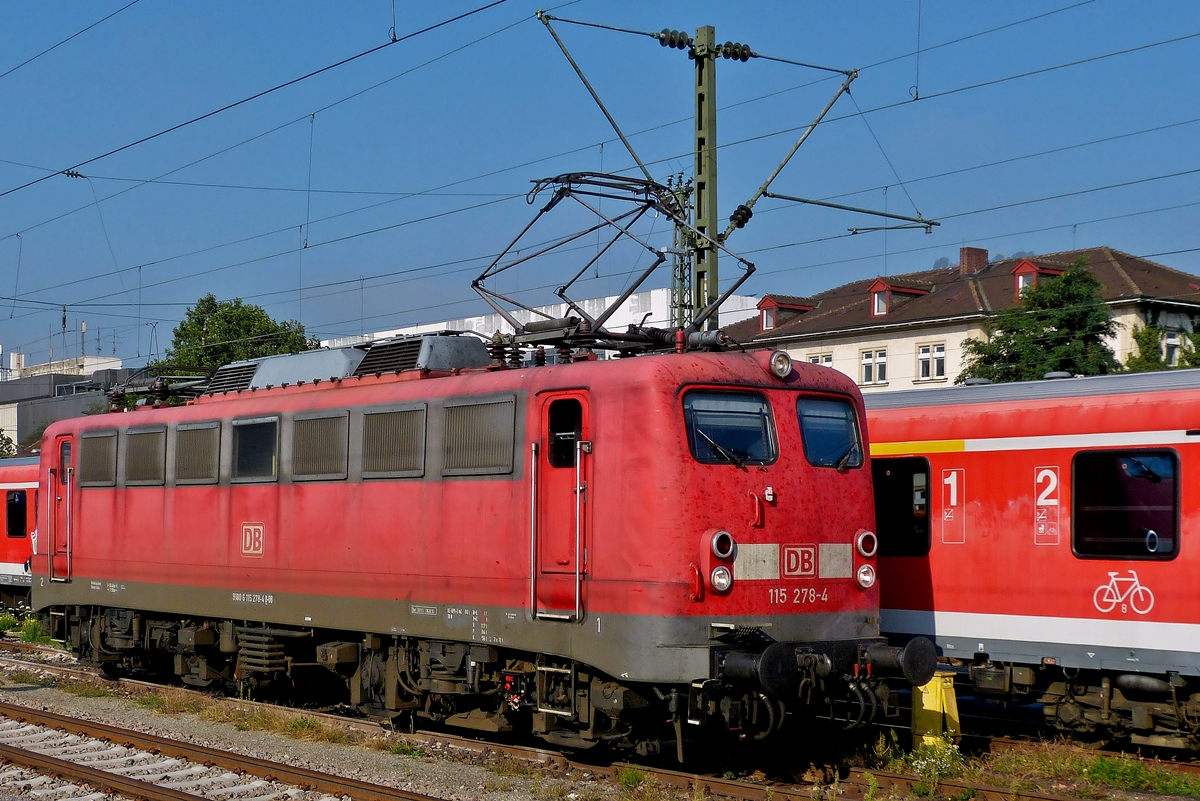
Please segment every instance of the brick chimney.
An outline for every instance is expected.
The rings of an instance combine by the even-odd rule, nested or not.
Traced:
[[[978,273],[987,267],[989,259],[989,254],[987,249],[971,247],[960,247],[960,273],[967,275],[973,275]]]

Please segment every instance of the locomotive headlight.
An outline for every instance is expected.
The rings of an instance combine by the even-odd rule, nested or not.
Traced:
[[[868,564],[862,564],[856,572],[856,579],[860,587],[864,589],[868,589],[872,587],[876,580],[876,574],[874,568]]]
[[[770,357],[769,366],[770,371],[778,378],[783,379],[787,377],[792,370],[792,360],[788,353],[781,351],[774,351]]]
[[[713,569],[710,579],[713,589],[719,592],[723,592],[727,591],[731,588],[733,581],[732,573],[728,567],[721,565]]]
[[[876,535],[872,532],[868,530],[861,530],[856,537],[856,547],[860,555],[865,558],[871,558],[876,554],[878,547],[878,540]]]
[[[736,548],[736,544],[731,534],[724,530],[718,530],[713,535],[711,542],[712,553],[719,559],[728,559],[733,556]]]

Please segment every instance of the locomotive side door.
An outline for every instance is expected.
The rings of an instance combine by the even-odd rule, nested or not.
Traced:
[[[71,436],[59,436],[55,442],[55,466],[49,470],[47,503],[49,512],[47,521],[48,535],[47,551],[49,555],[51,581],[69,581],[71,568],[71,545],[72,505],[76,479],[73,457],[73,444]]]
[[[574,391],[540,398],[539,429],[534,474],[536,485],[534,548],[536,565],[535,588],[532,599],[537,617],[557,619],[577,619],[582,616],[583,582],[587,566],[587,534],[589,517],[588,488],[590,473],[589,405],[586,392]]]

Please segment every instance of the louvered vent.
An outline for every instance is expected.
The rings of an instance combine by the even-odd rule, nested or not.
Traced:
[[[423,338],[414,338],[373,345],[354,373],[357,376],[361,376],[415,369],[422,346]]]
[[[207,394],[214,394],[222,392],[242,390],[248,388],[261,363],[257,362],[227,365],[218,370],[209,384]]]

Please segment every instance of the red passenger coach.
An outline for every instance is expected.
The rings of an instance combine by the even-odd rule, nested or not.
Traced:
[[[39,458],[34,457],[0,459],[0,491],[5,501],[5,534],[0,540],[0,603],[7,608],[21,608],[27,605],[31,581],[30,560],[32,549],[32,535],[37,526]]]
[[[384,717],[408,713],[494,732],[521,725],[554,742],[584,747],[603,741],[651,752],[693,723],[764,737],[802,708],[861,722],[886,691],[874,677],[890,669],[920,679],[933,673],[933,648],[889,649],[878,636],[871,481],[863,451],[861,398],[851,381],[830,369],[792,364],[785,354],[685,353],[513,369],[493,360],[477,338],[442,335],[253,361],[222,368],[205,396],[186,406],[89,417],[56,424],[44,435],[43,471],[54,483],[44,546],[35,558],[35,601],[82,658],[113,668],[158,667],[193,685],[279,690],[335,684],[347,702]]]
[[[1191,370],[878,394],[867,399],[880,552],[883,632],[901,641],[912,635],[933,636],[943,655],[969,667],[970,684],[978,695],[1041,701],[1049,722],[1063,729],[1130,736],[1135,743],[1194,748],[1200,736],[1200,552],[1194,539],[1200,526],[1200,487],[1187,477],[1200,470],[1200,371]]]

